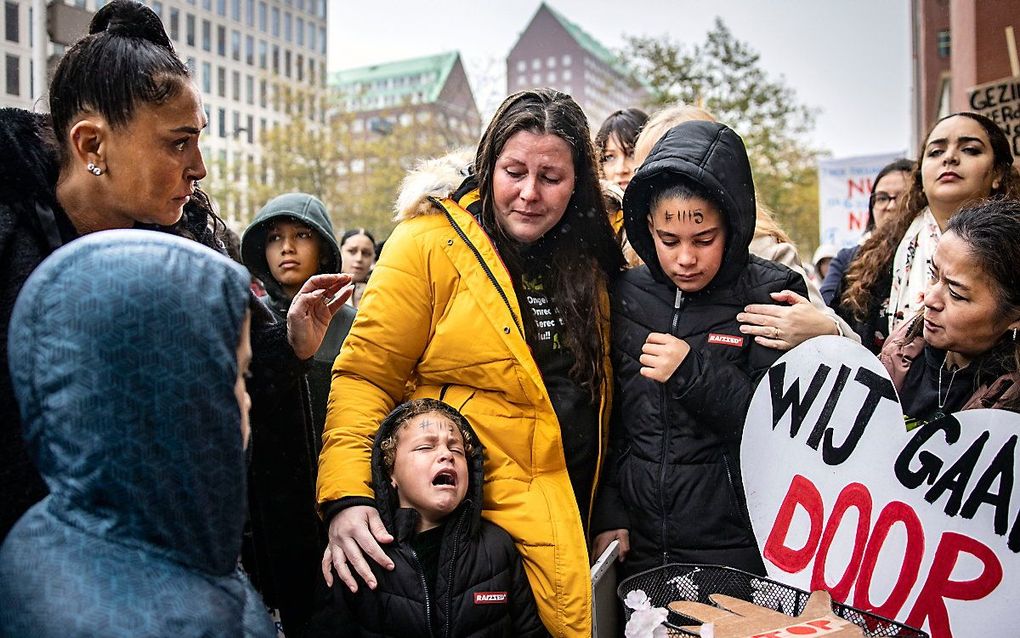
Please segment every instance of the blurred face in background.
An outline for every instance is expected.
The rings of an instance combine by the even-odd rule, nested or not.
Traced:
[[[375,246],[371,239],[365,234],[357,234],[348,238],[340,247],[342,262],[341,272],[352,275],[354,283],[366,282],[375,262]]]
[[[872,213],[874,217],[875,226],[881,223],[887,214],[893,212],[907,190],[910,177],[908,173],[901,171],[891,171],[878,180],[873,189],[873,204]]]

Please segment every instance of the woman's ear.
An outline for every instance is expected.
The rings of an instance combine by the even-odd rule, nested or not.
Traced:
[[[109,128],[105,121],[98,117],[89,116],[80,120],[72,126],[68,134],[72,155],[83,167],[91,163],[104,171],[107,169],[106,162],[106,147],[109,141]]]

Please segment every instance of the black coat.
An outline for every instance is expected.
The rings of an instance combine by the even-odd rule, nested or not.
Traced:
[[[549,635],[540,620],[533,593],[514,542],[504,529],[481,518],[483,472],[483,449],[473,434],[474,450],[468,459],[469,484],[465,501],[446,519],[438,560],[438,571],[433,596],[428,595],[424,570],[411,544],[419,517],[413,509],[400,508],[383,462],[380,442],[388,436],[397,420],[398,408],[383,423],[375,437],[372,466],[375,501],[387,530],[393,534],[395,542],[382,546],[396,567],[390,572],[372,564],[379,585],[372,591],[361,582],[357,593],[353,595],[337,577],[334,582],[329,606],[314,618],[308,637],[478,638],[545,637]],[[466,424],[466,419],[451,410],[451,415]]]
[[[758,345],[740,332],[736,316],[749,303],[771,303],[770,293],[787,289],[807,296],[804,278],[784,266],[749,255],[747,248],[754,231],[754,198],[746,156],[739,136],[721,125],[701,122],[674,128],[656,146],[627,189],[625,208],[628,237],[646,265],[629,271],[618,280],[611,295],[613,327],[612,355],[617,387],[610,453],[592,532],[621,528],[630,530],[631,551],[622,567],[627,575],[669,562],[719,563],[764,575],[764,568],[749,522],[740,471],[739,446],[747,410],[758,380],[781,353]],[[727,224],[727,241],[721,270],[705,289],[682,295],[658,264],[646,218],[652,189],[686,178],[717,201]],[[640,375],[640,352],[650,332],[668,333],[689,343],[691,351],[665,385]]]
[[[880,353],[889,334],[887,309],[892,283],[892,272],[891,265],[884,269],[882,276],[873,285],[871,298],[864,318],[856,318],[848,307],[842,305],[841,298],[846,289],[847,283],[846,273],[859,252],[859,245],[840,251],[830,264],[830,270],[823,285],[823,298],[826,294],[824,285],[828,284],[829,289],[827,303],[840,317],[844,319],[861,338],[862,345],[876,354]],[[838,274],[834,274],[834,265],[838,270]]]

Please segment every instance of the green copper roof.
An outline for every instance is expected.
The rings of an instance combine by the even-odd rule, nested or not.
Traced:
[[[627,72],[622,66],[617,56],[581,28],[554,9],[547,3],[542,4],[568,32],[581,47],[620,73],[626,76]]]
[[[362,98],[386,98],[392,95],[395,102],[399,103],[406,99],[410,100],[415,94],[422,94],[419,102],[430,103],[436,101],[451,72],[459,56],[459,52],[453,51],[440,54],[338,71],[331,76],[330,85],[343,93]]]

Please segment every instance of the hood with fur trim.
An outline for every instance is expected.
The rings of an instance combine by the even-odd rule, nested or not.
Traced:
[[[429,198],[442,199],[451,197],[473,170],[474,150],[467,148],[463,148],[442,157],[420,161],[402,182],[399,194],[394,207],[394,221],[399,222],[422,215],[440,212],[430,203]]]
[[[6,202],[41,199],[51,201],[55,198],[54,191],[59,171],[59,161],[49,116],[13,108],[0,109],[0,144],[4,151],[0,156],[0,173],[4,176],[0,183],[0,201]]]

